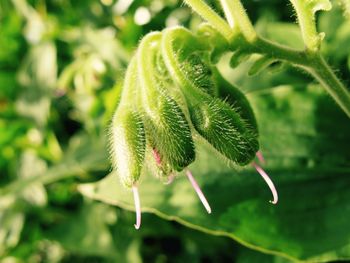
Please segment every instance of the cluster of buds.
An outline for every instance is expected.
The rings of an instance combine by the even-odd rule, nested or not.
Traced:
[[[277,193],[272,182],[262,168],[253,161],[256,155],[262,164],[263,159],[259,149],[257,124],[252,110],[248,101],[242,92],[225,80],[211,62],[212,48],[199,37],[181,27],[177,27],[159,32],[150,33],[143,38],[137,50],[128,67],[124,81],[121,99],[114,115],[110,131],[111,136],[111,155],[114,168],[124,186],[131,189],[134,195],[136,215],[135,229],[139,229],[141,222],[141,208],[137,185],[142,172],[147,151],[151,152],[157,171],[156,176],[170,184],[176,173],[184,171],[207,211],[211,213],[209,204],[188,167],[195,159],[195,144],[193,138],[194,132],[205,139],[220,154],[237,165],[244,166],[251,163],[266,181],[273,193],[273,204],[277,203]]]

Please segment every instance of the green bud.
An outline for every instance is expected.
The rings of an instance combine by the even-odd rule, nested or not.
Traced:
[[[196,81],[193,81],[184,70],[182,56],[177,55],[174,46],[174,40],[178,35],[182,35],[182,40],[185,34],[190,34],[189,32],[180,28],[170,29],[165,31],[162,40],[162,47],[163,57],[168,70],[172,75],[179,85],[186,99],[192,123],[194,127],[200,135],[208,141],[212,146],[229,159],[240,165],[244,165],[250,162],[254,158],[259,146],[256,131],[248,122],[243,119],[236,108],[221,100],[213,97],[209,94],[203,91]],[[241,96],[243,103],[250,104],[244,100],[245,96]],[[214,81],[211,81],[212,85],[216,85]],[[241,93],[236,94],[241,95]]]
[[[111,153],[113,166],[120,178],[123,185],[129,188],[133,186],[138,180],[141,174],[143,164],[145,156],[146,140],[144,127],[141,116],[133,104],[131,99],[134,95],[137,88],[136,77],[136,60],[133,58],[129,66],[127,71],[123,88],[121,100],[113,118],[112,124],[110,129],[111,143]]]
[[[215,68],[213,68],[213,78],[217,87],[218,91],[218,96],[231,106],[235,108],[237,112],[250,128],[256,132],[252,133],[258,136],[258,128],[255,116],[253,111],[248,100],[244,94],[236,87],[223,78],[219,71]]]
[[[182,71],[186,76],[188,80],[205,92],[214,96],[215,96],[217,92],[216,87],[212,79],[212,71],[210,66],[204,61],[209,61],[209,59],[205,60],[205,56],[209,53],[200,52],[202,53],[196,52],[188,55],[181,63]]]
[[[198,93],[196,97],[200,97],[200,100],[192,98],[192,102],[189,107],[190,115],[193,124],[198,133],[210,143],[216,149],[226,157],[236,163],[243,166],[249,163],[254,157],[259,148],[257,137],[254,131],[241,117],[234,108],[218,98],[213,98],[206,94],[202,94]]]
[[[157,60],[161,59],[157,56],[159,49],[159,44],[161,37],[161,33],[153,33],[146,36],[140,44],[137,55],[138,61],[138,71],[139,81],[142,92],[142,103],[144,111],[144,119],[147,137],[152,148],[156,151],[159,156],[161,168],[168,176],[172,170],[181,171],[195,160],[195,156],[194,145],[190,128],[185,116],[177,102],[170,96],[165,87],[165,83],[161,78],[157,77]]]
[[[113,119],[111,130],[112,142],[111,146],[113,165],[122,182],[125,187],[132,187],[139,179],[142,169],[145,153],[145,145],[146,145],[144,128],[141,116],[136,112],[124,108],[117,111]]]

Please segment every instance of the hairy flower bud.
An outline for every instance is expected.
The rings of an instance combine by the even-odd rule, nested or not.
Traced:
[[[132,187],[139,178],[141,174],[143,164],[145,155],[146,141],[144,127],[140,113],[138,113],[136,108],[131,104],[130,106],[130,98],[134,96],[136,85],[135,78],[136,66],[135,59],[133,59],[130,64],[125,79],[121,101],[114,115],[110,130],[111,140],[111,153],[113,166],[120,178],[123,185],[128,188]]]
[[[141,117],[137,112],[124,108],[117,111],[113,119],[112,127],[112,153],[113,165],[124,186],[130,188],[139,179],[143,164],[145,152],[145,132]]]
[[[173,170],[180,171],[194,161],[195,157],[195,151],[190,128],[185,116],[177,102],[168,94],[163,82],[161,78],[156,78],[155,72],[157,68],[157,52],[159,48],[160,33],[153,33],[145,37],[140,44],[138,52],[138,72],[139,80],[142,92],[142,103],[144,110],[144,115],[146,131],[148,140],[152,148],[155,149],[159,157],[163,170],[167,173]]]
[[[246,122],[234,107],[218,98],[213,97],[198,86],[198,82],[193,81],[184,71],[183,62],[184,64],[183,56],[176,53],[176,49],[174,47],[174,43],[181,45],[173,40],[176,36],[181,34],[184,41],[190,41],[193,47],[195,40],[194,35],[191,39],[191,33],[181,28],[165,30],[162,40],[162,50],[165,63],[169,71],[175,78],[185,96],[189,110],[191,120],[194,127],[200,135],[208,141],[212,146],[229,159],[240,165],[245,165],[251,161],[254,157],[259,148],[256,132],[253,127]],[[186,40],[184,34],[188,36]],[[192,59],[192,64],[196,61]]]
[[[217,85],[218,96],[231,106],[235,108],[237,112],[251,129],[256,132],[252,133],[258,136],[258,128],[255,116],[252,108],[247,98],[241,91],[226,80],[225,80],[216,68],[213,68],[213,77],[216,87]]]

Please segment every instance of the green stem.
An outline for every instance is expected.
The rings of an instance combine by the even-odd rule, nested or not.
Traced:
[[[307,55],[304,51],[297,50],[292,48],[275,43],[260,37],[259,37],[252,43],[244,43],[252,53],[257,53],[261,54],[266,55],[272,58],[285,61],[299,66],[309,66],[309,61]]]
[[[304,43],[307,49],[311,51],[312,52],[316,52],[319,48],[320,40],[319,42],[319,37],[317,32],[313,14],[312,13],[309,8],[305,7],[305,5],[303,1],[297,0],[290,0],[297,14],[298,21],[301,31]]]
[[[239,28],[240,33],[245,37],[245,39],[249,42],[254,42],[257,37],[256,31],[255,30],[242,4],[239,0],[220,0],[222,6],[226,17],[228,21],[233,29],[233,30],[237,30],[235,26],[236,23]]]
[[[214,11],[202,0],[184,0],[185,3],[191,7],[193,11],[200,15],[203,19],[207,21],[226,38],[229,40],[232,38],[233,32],[232,30],[225,20],[223,19]]]
[[[186,3],[196,12],[206,20],[223,35],[226,39],[230,41],[232,47],[237,48],[242,48],[253,53],[263,54],[275,59],[282,60],[302,68],[312,74],[333,98],[346,114],[350,117],[350,93],[337,77],[322,57],[321,55],[317,55],[319,48],[321,39],[316,29],[314,13],[319,10],[329,10],[331,6],[327,1],[323,6],[315,7],[305,6],[304,2],[300,0],[290,0],[296,10],[302,34],[306,47],[305,51],[295,50],[285,46],[264,39],[257,36],[253,27],[240,1],[238,0],[220,0],[224,10],[226,17],[232,28],[207,5],[201,0],[185,0]],[[244,38],[238,33],[235,24],[238,24],[240,31]]]
[[[328,0],[322,1],[317,1],[295,0],[290,0],[296,12],[304,43],[307,50],[311,53],[315,53],[319,51],[321,43],[323,36],[317,32],[315,18],[315,13],[320,10],[324,10],[326,11],[331,9],[331,4]]]
[[[346,114],[350,117],[350,93],[347,89],[337,77],[322,56],[317,56],[312,62],[312,66],[308,70],[319,82],[333,98],[336,102]]]
[[[350,117],[350,94],[347,89],[337,77],[321,55],[310,55],[308,51],[300,51],[289,48],[269,41],[261,38],[258,38],[255,42],[250,44],[248,43],[245,44],[252,53],[256,53],[263,54],[276,59],[285,61],[301,68],[309,72],[325,89],[333,98],[345,113]]]

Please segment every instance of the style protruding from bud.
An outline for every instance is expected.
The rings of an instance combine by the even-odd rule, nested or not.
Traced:
[[[127,188],[132,188],[135,199],[135,205],[137,213],[137,222],[135,227],[139,228],[141,220],[140,204],[136,184],[139,179],[141,174],[145,156],[146,142],[146,138],[145,131],[141,115],[138,111],[136,105],[130,104],[137,88],[137,84],[135,80],[136,74],[136,60],[133,58],[128,68],[124,82],[121,100],[114,115],[110,130],[111,140],[111,153],[113,166],[120,179],[123,186]]]

